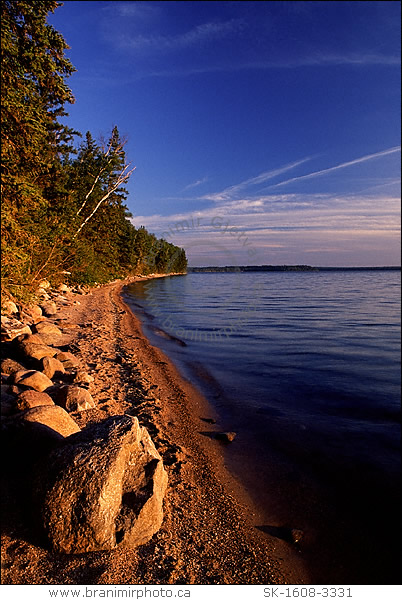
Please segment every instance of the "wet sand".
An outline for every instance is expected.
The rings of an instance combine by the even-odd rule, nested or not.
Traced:
[[[140,323],[124,302],[121,295],[126,282],[116,282],[94,290],[86,296],[67,294],[68,303],[61,306],[54,320],[64,332],[74,337],[70,349],[79,356],[94,379],[89,389],[96,403],[96,409],[71,414],[81,428],[114,415],[127,414],[137,416],[141,424],[146,426],[163,459],[169,480],[164,506],[164,519],[160,531],[145,545],[132,549],[118,548],[111,552],[96,552],[83,555],[60,555],[50,551],[36,539],[27,520],[20,521],[17,509],[8,504],[3,511],[2,580],[4,584],[288,584],[313,583],[298,552],[297,545],[270,535],[246,492],[225,467],[223,456],[224,445],[214,437],[220,426],[209,421],[218,418],[205,398],[181,376],[163,352],[151,345],[142,332]]]

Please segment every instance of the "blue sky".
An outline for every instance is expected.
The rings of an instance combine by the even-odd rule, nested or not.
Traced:
[[[67,1],[48,18],[72,48],[67,53],[77,71],[68,81],[77,101],[69,110],[68,124],[82,132],[90,130],[94,136],[107,135],[115,124],[128,140],[125,152],[136,169],[127,187],[133,222],[186,249],[191,265],[260,264],[363,265],[400,265],[400,2],[273,2]]]

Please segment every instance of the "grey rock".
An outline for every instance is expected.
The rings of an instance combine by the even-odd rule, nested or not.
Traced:
[[[51,452],[47,460],[42,463],[38,474],[36,487],[41,509],[41,520],[53,549],[58,552],[70,554],[110,550],[118,546],[133,547],[146,543],[160,528],[163,518],[162,503],[167,484],[167,476],[161,459],[146,429],[140,427],[136,418],[127,415],[110,418],[69,437],[57,448]]]

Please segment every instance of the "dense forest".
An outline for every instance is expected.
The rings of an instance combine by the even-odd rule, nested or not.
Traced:
[[[42,278],[46,278],[54,285],[60,282],[93,284],[137,274],[172,272],[184,272],[188,266],[184,250],[157,238],[142,227],[136,229],[129,220],[130,214],[126,206],[127,192],[124,186],[135,169],[126,159],[125,144],[116,126],[105,139],[95,140],[88,131],[84,136],[65,125],[61,119],[67,115],[65,106],[75,101],[65,80],[76,70],[64,54],[68,47],[62,36],[47,21],[47,15],[61,5],[55,0],[42,0],[33,2],[4,0],[1,5],[2,95],[1,123],[2,257],[2,297],[28,298]]]

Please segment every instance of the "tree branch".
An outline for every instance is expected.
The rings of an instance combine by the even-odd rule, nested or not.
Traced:
[[[119,175],[116,182],[99,201],[93,210],[90,214],[82,223],[74,235],[72,239],[74,240],[78,235],[86,224],[94,215],[97,211],[103,202],[107,200],[110,196],[113,193],[123,184],[127,181],[136,168],[136,167],[125,173],[130,166],[128,163],[123,169]]]

